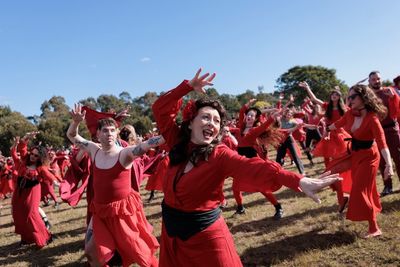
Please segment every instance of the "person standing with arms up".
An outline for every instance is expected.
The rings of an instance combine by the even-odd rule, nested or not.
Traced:
[[[141,266],[157,266],[158,262],[154,255],[159,245],[156,239],[151,233],[152,229],[144,214],[142,202],[139,193],[131,188],[131,169],[133,160],[142,155],[151,147],[155,147],[163,143],[163,138],[159,136],[150,139],[135,146],[121,147],[116,144],[118,132],[116,121],[111,118],[99,119],[97,130],[97,138],[100,144],[86,140],[78,134],[78,127],[85,117],[85,112],[78,103],[71,112],[72,121],[67,132],[69,140],[83,149],[90,155],[93,166],[93,181],[94,197],[90,208],[93,214],[93,236],[99,263],[104,266],[112,257],[116,251],[121,255],[123,266],[128,266],[135,262]]]

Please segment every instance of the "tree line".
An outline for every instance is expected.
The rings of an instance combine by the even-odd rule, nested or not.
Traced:
[[[348,85],[336,77],[336,70],[320,66],[295,66],[279,77],[276,82],[276,90],[271,93],[265,93],[263,86],[258,86],[258,93],[248,89],[243,93],[238,95],[226,94],[219,94],[215,87],[207,89],[207,96],[218,98],[223,104],[227,110],[228,118],[236,118],[241,106],[253,98],[257,99],[256,106],[262,107],[275,105],[282,93],[286,95],[293,94],[296,104],[300,105],[307,93],[297,86],[300,81],[306,81],[311,87],[319,99],[328,99],[329,93],[336,85],[345,93],[348,89]],[[0,151],[7,156],[14,136],[22,136],[29,131],[39,131],[36,142],[48,145],[58,149],[69,146],[69,142],[66,137],[66,132],[70,122],[69,107],[62,96],[54,96],[43,102],[40,108],[42,114],[26,117],[19,112],[11,110],[9,106],[0,106]],[[142,96],[134,98],[127,92],[123,91],[118,96],[103,94],[96,98],[89,97],[78,102],[102,112],[119,111],[128,107],[130,116],[124,120],[123,124],[130,124],[134,126],[138,134],[143,135],[154,129],[151,106],[158,97],[157,92],[147,92]],[[84,125],[79,131],[84,137],[89,138],[89,133]],[[190,97],[199,97],[194,94]]]

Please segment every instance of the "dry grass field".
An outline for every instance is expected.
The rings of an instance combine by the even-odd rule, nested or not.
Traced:
[[[384,234],[379,238],[367,240],[360,238],[366,232],[367,224],[362,222],[352,222],[339,217],[337,211],[336,194],[329,189],[319,193],[323,204],[317,204],[300,193],[296,193],[286,189],[282,189],[275,194],[284,207],[284,217],[279,221],[273,220],[274,208],[260,193],[244,194],[244,201],[247,212],[242,215],[234,215],[235,209],[235,203],[231,190],[231,181],[227,180],[225,187],[225,194],[228,201],[228,207],[223,211],[223,215],[233,235],[237,249],[244,266],[400,266],[400,194],[398,189],[395,194],[382,198],[383,211],[377,219]],[[57,211],[51,206],[44,208],[52,225],[51,231],[55,237],[54,241],[43,249],[39,250],[32,246],[19,247],[19,236],[15,235],[11,215],[10,199],[1,201],[0,230],[0,266],[86,266],[86,260],[83,255],[83,243],[85,228],[86,201],[82,201],[77,207],[71,208],[64,202]],[[154,227],[154,234],[159,238],[161,213],[160,204],[163,196],[159,192],[153,202],[144,204],[147,217]],[[320,172],[323,167],[323,163],[317,159],[318,164],[311,168],[304,159],[307,175],[313,176]],[[394,180],[395,190],[400,187],[397,176]],[[141,190],[145,201],[149,195],[147,191]],[[383,189],[380,176],[378,180],[379,190]],[[294,165],[287,168],[296,171]]]

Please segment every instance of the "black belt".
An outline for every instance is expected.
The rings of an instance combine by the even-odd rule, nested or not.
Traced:
[[[374,140],[360,140],[353,138],[346,138],[343,140],[347,141],[351,141],[351,150],[356,151],[364,149],[368,149],[371,148],[374,142]],[[348,147],[348,152],[350,152],[349,149]]]
[[[33,180],[25,178],[26,177],[19,176],[17,180],[18,187],[21,189],[31,188],[40,183],[39,182],[38,180]]]
[[[395,126],[396,125],[396,121],[392,121],[392,122],[381,127],[385,129],[387,128],[391,128]]]
[[[184,241],[188,239],[197,233],[205,229],[213,223],[220,217],[221,211],[219,207],[209,211],[191,212],[186,212],[170,207],[163,201],[162,204],[162,216],[165,227],[169,237],[177,237]]]
[[[248,158],[252,158],[257,156],[257,151],[253,148],[255,147],[238,147],[237,150],[238,154],[244,156]]]

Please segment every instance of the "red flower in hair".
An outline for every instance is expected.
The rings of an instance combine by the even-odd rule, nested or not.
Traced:
[[[184,108],[182,112],[182,115],[183,121],[189,121],[193,119],[196,116],[197,112],[197,108],[195,104],[195,101],[191,100],[190,99]]]

